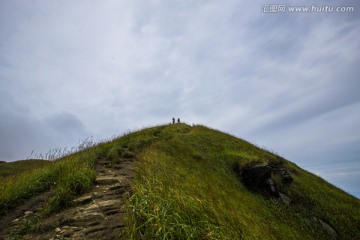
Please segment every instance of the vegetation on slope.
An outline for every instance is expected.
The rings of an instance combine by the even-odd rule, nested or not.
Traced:
[[[321,219],[331,224],[342,239],[360,239],[360,201],[345,193],[316,176],[301,169],[282,158],[242,140],[202,126],[191,127],[184,124],[176,124],[161,128],[152,128],[153,134],[157,136],[156,140],[143,151],[137,164],[137,173],[133,188],[134,193],[131,199],[128,211],[128,226],[131,239],[329,239],[329,235],[315,219]],[[293,203],[288,207],[278,198],[264,196],[250,191],[244,187],[232,170],[234,165],[243,166],[263,162],[281,163],[291,170],[294,180],[290,186],[283,189],[285,193],[293,199]]]
[[[27,160],[21,160],[14,162],[1,162],[0,160],[0,179],[7,177],[27,171],[33,171],[34,169],[41,168],[45,166],[50,163],[50,162],[46,160],[34,159],[31,159]]]
[[[105,142],[52,162],[33,171],[27,171],[11,177],[3,178],[0,187],[0,214],[4,213],[32,196],[48,190],[52,193],[45,212],[49,214],[69,205],[76,196],[90,189],[95,179],[94,163],[97,159],[106,158],[114,162],[130,154],[136,154],[136,173],[133,183],[133,193],[129,200],[127,208],[127,231],[129,239],[328,239],[332,237],[319,223],[319,218],[333,227],[340,239],[360,239],[360,201],[340,190],[318,177],[301,169],[294,164],[268,151],[259,148],[247,142],[229,135],[201,126],[191,126],[184,124],[172,124],[149,128],[131,133],[111,141]],[[290,171],[293,181],[290,185],[282,186],[282,191],[293,200],[289,206],[284,204],[280,198],[251,191],[246,188],[234,171],[234,167],[239,169],[261,163],[269,163],[284,166]]]
[[[12,175],[1,178],[0,193],[0,215],[4,214],[23,202],[32,197],[49,190],[52,191],[51,197],[48,202],[45,212],[49,214],[67,206],[75,196],[87,191],[91,187],[95,177],[95,173],[93,167],[94,162],[96,159],[95,149],[88,149],[68,156],[56,161],[42,161],[47,163],[42,163],[35,166],[34,162],[30,160],[20,161],[12,164],[8,163],[13,168],[7,168]],[[14,172],[14,171],[25,168],[27,165],[29,170]]]
[[[44,156],[55,161],[37,160],[27,160],[10,163],[1,162],[0,166],[2,170],[0,180],[0,216],[2,216],[30,198],[47,191],[51,191],[51,195],[44,210],[44,215],[49,215],[72,204],[72,200],[77,196],[89,190],[93,185],[96,176],[94,168],[95,161],[100,158],[107,158],[115,163],[122,156],[130,153],[121,151],[128,146],[131,151],[139,152],[144,147],[151,142],[155,137],[151,134],[147,134],[148,130],[144,130],[134,132],[113,140],[103,142],[95,145],[92,141],[87,139],[80,143],[78,147],[73,148],[69,151],[59,149],[51,150],[47,153],[39,156]],[[8,166],[3,169],[2,166]]]

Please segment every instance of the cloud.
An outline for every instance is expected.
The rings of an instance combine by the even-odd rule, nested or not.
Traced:
[[[328,167],[316,167],[309,169],[314,173],[338,187],[345,189],[349,193],[356,195],[359,197],[358,193],[358,188],[357,184],[360,180],[360,165],[352,163],[344,163],[337,165],[331,165]]]
[[[31,152],[34,151],[38,154],[44,153],[53,148],[62,148],[75,146],[78,142],[80,140],[90,136],[90,132],[86,130],[84,126],[76,116],[65,112],[59,113],[49,117],[37,116],[32,114],[29,108],[19,103],[10,96],[4,91],[0,91],[1,95],[0,100],[0,117],[1,121],[0,128],[0,159],[9,160],[24,159],[30,156]]]
[[[85,128],[81,121],[74,115],[66,112],[62,112],[62,113],[57,114],[45,119],[45,123],[51,128],[56,135],[68,135],[66,136],[72,135],[77,136],[86,132]]]
[[[38,149],[43,152],[50,148],[61,146],[71,147],[79,140],[91,135],[100,139],[119,134],[129,129],[169,122],[174,116],[190,123],[202,123],[240,136],[281,153],[302,166],[312,167],[321,166],[328,161],[334,166],[342,161],[351,166],[357,164],[355,155],[359,150],[360,135],[357,129],[359,124],[359,65],[360,37],[359,1],[336,2],[322,1],[282,1],[287,5],[336,5],[343,4],[355,7],[355,13],[297,13],[267,14],[261,12],[261,7],[268,2],[230,1],[135,1],[67,1],[57,2],[37,0],[31,3],[20,1],[0,1],[0,59],[0,159],[13,160],[26,157],[31,150]]]

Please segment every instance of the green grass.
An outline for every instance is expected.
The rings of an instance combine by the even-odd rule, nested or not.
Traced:
[[[23,169],[27,166],[29,169],[15,173],[10,176],[1,178],[0,193],[0,215],[4,214],[25,201],[30,198],[46,191],[52,191],[45,213],[49,214],[69,205],[74,197],[88,190],[92,185],[95,178],[95,173],[93,167],[96,157],[96,153],[93,149],[84,150],[79,152],[65,157],[56,161],[44,161],[39,165],[28,165],[27,162],[35,162],[29,160],[12,163],[13,164],[5,163],[12,166],[11,170]]]
[[[51,196],[43,213],[48,215],[57,211],[70,205],[75,197],[87,191],[92,187],[96,177],[94,169],[95,161],[100,158],[107,158],[114,162],[118,161],[120,157],[127,157],[145,147],[153,141],[156,137],[157,131],[163,127],[156,127],[133,132],[116,139],[103,142],[95,145],[92,140],[85,140],[80,142],[79,146],[68,150],[54,149],[45,154],[40,154],[36,156],[43,156],[47,159],[57,159],[53,161],[41,160],[27,160],[10,163],[0,162],[0,215],[4,214],[32,197],[47,191],[51,191]],[[124,148],[129,151],[123,151]]]
[[[295,165],[272,153],[259,148],[247,142],[217,131],[212,130],[202,126],[191,127],[183,124],[175,124],[159,130],[158,138],[144,149],[137,164],[137,172],[133,187],[133,195],[130,200],[127,213],[128,217],[128,230],[130,239],[329,239],[328,235],[314,219],[316,217],[332,224],[342,239],[360,239],[360,204],[358,200],[324,181],[318,177],[299,168]],[[293,171],[294,183],[283,190],[293,199],[293,205],[285,206],[279,199],[258,195],[247,190],[232,171],[234,164],[241,166],[261,162],[275,162],[283,164]]]
[[[28,160],[21,160],[14,162],[0,162],[0,180],[7,177],[19,174],[20,173],[28,171],[32,171],[35,169],[41,168],[51,163],[50,161],[37,159],[30,159]]]
[[[331,239],[328,233],[318,224],[316,219],[320,219],[332,225],[342,239],[360,239],[360,201],[316,176],[302,169],[278,155],[230,135],[201,126],[191,126],[184,124],[173,124],[143,129],[80,151],[62,158],[20,173],[14,176],[2,178],[0,188],[0,214],[5,213],[29,198],[42,192],[50,190],[52,194],[44,213],[50,214],[70,205],[75,196],[90,189],[95,178],[94,165],[96,159],[105,158],[115,163],[120,159],[135,156],[138,160],[135,164],[135,176],[132,186],[132,194],[128,202],[126,213],[126,230],[128,239]],[[249,191],[241,182],[232,169],[256,164],[269,162],[282,165],[290,171],[293,181],[289,186],[282,186],[282,191],[293,200],[289,207],[278,198],[263,195]],[[24,229],[29,228],[26,223]]]

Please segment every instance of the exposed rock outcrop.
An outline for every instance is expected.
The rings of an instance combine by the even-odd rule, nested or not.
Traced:
[[[270,185],[269,179],[271,179],[272,175],[272,171],[271,167],[267,164],[260,164],[253,166],[244,168],[240,173],[241,178],[244,185],[250,189],[255,190],[255,189],[259,191],[266,190],[270,189],[269,188],[269,183]]]
[[[259,193],[265,195],[269,195],[279,197],[286,205],[290,205],[291,200],[285,193],[281,192],[281,185],[288,185],[292,183],[293,179],[290,174],[288,169],[281,164],[267,163],[263,163],[255,165],[243,167],[235,166],[233,169],[244,185],[251,191]],[[273,177],[277,175],[277,179],[281,178],[280,182],[276,182]]]

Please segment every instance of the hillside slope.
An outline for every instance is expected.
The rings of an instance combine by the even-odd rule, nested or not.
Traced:
[[[158,238],[179,239],[332,239],[360,239],[360,201],[316,176],[298,167],[291,162],[242,140],[202,126],[191,126],[175,124],[169,126],[150,129],[157,138],[143,150],[136,167],[137,173],[133,188],[134,194],[131,200],[130,222],[133,226],[133,237],[145,239]],[[256,183],[257,179],[262,177],[261,173],[255,176],[255,182],[248,170],[252,167],[261,166],[273,166],[271,179],[276,190],[272,192],[260,183]],[[291,181],[285,181],[290,174]]]
[[[44,239],[50,236],[66,237],[57,233],[72,229],[78,229],[79,221],[65,221],[61,216],[70,211],[74,216],[79,212],[87,218],[82,209],[101,204],[97,188],[105,174],[117,179],[123,170],[123,163],[129,163],[134,172],[126,175],[125,183],[132,187],[128,195],[121,193],[121,208],[126,210],[112,236],[107,235],[111,230],[99,221],[95,224],[87,227],[80,225],[82,235],[89,239],[116,239],[116,235],[120,239],[360,239],[360,201],[316,176],[302,169],[283,158],[230,135],[202,126],[191,126],[184,124],[171,124],[144,129],[98,145],[54,162],[51,166],[45,166],[38,171],[12,178],[10,182],[5,182],[0,188],[0,214],[10,214],[16,206],[27,203],[32,196],[44,193],[50,196],[44,203],[31,210],[36,215],[36,219],[20,217],[22,224],[15,224],[5,232],[16,232],[7,236],[28,239]],[[124,212],[111,209],[112,216],[99,212],[103,219],[117,219],[117,215]],[[119,181],[106,181],[106,189],[118,189]],[[82,199],[86,199],[88,205],[76,206]],[[106,170],[99,165],[106,162]],[[119,195],[111,193],[112,198]]]
[[[13,162],[8,162],[0,161],[0,178],[3,178],[11,176],[15,174],[19,174],[19,173],[31,170],[38,168],[40,168],[50,163],[49,161],[43,160],[30,159],[28,160],[21,160]]]

